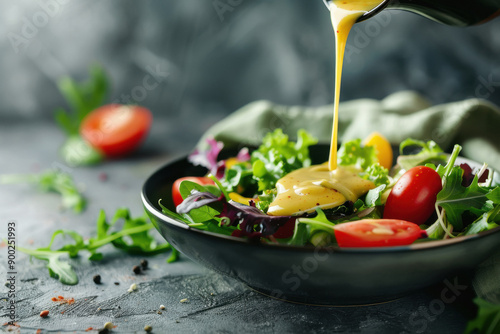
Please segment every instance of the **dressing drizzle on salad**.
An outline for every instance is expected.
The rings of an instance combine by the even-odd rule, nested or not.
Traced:
[[[331,139],[329,161],[325,164],[296,170],[278,181],[277,186],[277,196],[268,209],[268,215],[290,215],[313,211],[318,207],[324,209],[332,208],[340,205],[347,201],[355,201],[376,186],[371,182],[363,179],[353,172],[337,166],[337,142],[340,89],[344,53],[348,35],[352,27],[359,17],[381,4],[382,0],[337,0],[330,3],[331,20],[336,36],[336,66],[332,137]]]
[[[288,174],[277,182],[277,195],[274,201],[269,205],[268,215],[285,216],[299,214],[313,211],[318,207],[324,209],[334,208],[342,204],[347,201],[355,202],[359,197],[366,193],[371,189],[375,188],[375,184],[368,180],[363,179],[358,176],[359,171],[352,168],[340,167],[332,171],[329,170],[327,163],[299,169]]]

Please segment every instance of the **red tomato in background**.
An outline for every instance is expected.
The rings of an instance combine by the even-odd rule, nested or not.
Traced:
[[[388,197],[384,210],[383,218],[390,219],[400,219],[413,222],[414,223],[420,225],[426,222],[432,214],[435,209],[436,196],[441,191],[442,187],[441,179],[437,172],[431,168],[423,166],[417,166],[408,170],[395,184]]]
[[[340,247],[375,247],[394,246],[409,245],[419,238],[426,236],[426,232],[421,230],[419,226],[413,223],[401,220],[389,219],[367,219],[351,222],[338,224],[334,226],[334,231],[337,242]]]
[[[185,180],[197,183],[201,185],[215,185],[214,181],[211,178],[207,177],[183,177],[178,179],[173,183],[172,190],[172,196],[175,207],[182,203],[183,199],[180,193],[179,189],[181,182]]]
[[[126,155],[138,147],[146,136],[151,126],[152,120],[152,116],[150,111],[144,107],[129,105],[109,104],[98,108],[88,114],[82,121],[80,128],[80,134],[90,145],[103,153],[108,157],[117,157]]]

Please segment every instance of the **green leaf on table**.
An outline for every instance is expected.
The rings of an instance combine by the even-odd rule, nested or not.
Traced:
[[[76,185],[72,177],[68,174],[58,170],[50,170],[37,174],[22,174],[2,175],[0,178],[0,183],[6,184],[23,183],[35,184],[41,192],[54,192],[60,194],[63,208],[67,209],[71,209],[76,213],[82,212],[86,206],[86,201]]]
[[[66,76],[60,79],[58,83],[58,88],[65,99],[69,107],[68,111],[62,108],[57,109],[54,116],[57,123],[68,136],[60,151],[60,153],[65,162],[72,166],[93,165],[103,160],[103,155],[90,146],[87,142],[80,137],[80,126],[82,121],[90,112],[103,105],[108,89],[109,81],[102,67],[94,64],[90,69],[90,77],[88,81],[82,82],[78,82],[71,78]]]
[[[91,146],[88,142],[78,135],[73,135],[68,137],[65,142],[60,149],[60,154],[62,158],[68,165],[73,166],[83,166],[92,165],[96,164],[104,159],[104,155]]]
[[[49,271],[49,275],[54,278],[58,279],[62,283],[68,285],[74,285],[78,283],[78,277],[70,265],[66,262],[59,260],[59,256],[51,255],[47,257],[48,262],[47,267]]]
[[[131,254],[152,255],[161,253],[171,249],[171,247],[168,243],[162,244],[158,244],[155,238],[149,235],[149,230],[153,227],[152,223],[148,223],[146,217],[132,218],[128,209],[122,208],[116,211],[111,223],[107,222],[103,210],[100,214],[97,223],[98,232],[97,237],[89,239],[87,248],[93,256],[96,249],[110,242],[115,247]],[[119,221],[124,222],[121,230],[113,232],[109,230]]]
[[[464,334],[469,334],[473,333],[482,334],[492,334],[500,332],[500,304],[493,304],[483,299],[479,298],[475,298],[474,302],[478,307],[478,311],[476,317],[472,320],[468,322],[466,329]]]
[[[55,111],[55,117],[56,121],[68,136],[78,135],[80,124],[84,117],[93,110],[102,105],[106,96],[108,89],[109,81],[102,67],[93,64],[90,69],[90,77],[88,81],[80,83],[71,78],[66,76],[60,79],[58,83],[58,88],[70,107],[70,112],[60,108]]]
[[[97,249],[110,244],[119,249],[131,254],[154,255],[172,250],[173,254],[169,257],[168,262],[172,262],[178,258],[178,254],[168,243],[158,244],[153,236],[149,235],[149,231],[154,228],[153,224],[147,222],[145,217],[135,218],[131,217],[128,209],[118,209],[111,223],[107,222],[105,212],[101,211],[96,223],[97,235],[86,241],[78,232],[67,230],[58,230],[54,232],[48,246],[35,249],[26,249],[21,247],[17,248],[22,252],[41,260],[47,261],[47,266],[50,276],[58,279],[64,284],[68,284],[73,285],[78,283],[78,277],[68,262],[61,260],[61,256],[76,257],[82,251],[86,251],[90,253],[89,260],[96,261],[103,259],[103,254],[97,252]],[[51,250],[57,237],[70,238],[73,242],[66,243],[56,250]],[[122,228],[115,231],[111,231],[119,220],[124,222]]]
[[[19,247],[18,246],[18,250],[36,258],[42,260],[47,261],[46,266],[49,272],[50,277],[56,278],[62,283],[68,285],[74,285],[78,283],[78,277],[77,275],[69,263],[60,259],[61,256],[69,254],[64,251],[60,251],[44,250],[47,248],[32,250]]]

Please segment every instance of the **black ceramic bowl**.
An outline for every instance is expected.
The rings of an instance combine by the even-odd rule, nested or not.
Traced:
[[[254,289],[271,296],[290,301],[324,305],[357,305],[388,301],[437,283],[450,275],[472,270],[490,254],[500,244],[500,228],[470,236],[398,247],[343,249],[337,247],[325,248],[299,247],[258,243],[239,238],[217,234],[192,228],[163,214],[157,200],[162,199],[162,203],[175,212],[171,196],[171,188],[174,181],[181,176],[201,176],[206,174],[206,169],[193,166],[184,158],[167,164],[158,170],[145,182],[142,192],[142,199],[145,209],[158,230],[165,239],[186,256],[199,263],[222,274],[238,279]],[[327,155],[327,147],[319,147],[310,152],[314,163],[321,163]],[[466,160],[472,166],[477,166],[477,163]]]

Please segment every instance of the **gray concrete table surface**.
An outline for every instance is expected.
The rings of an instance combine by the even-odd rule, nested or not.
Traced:
[[[354,333],[462,333],[472,312],[471,303],[472,290],[464,277],[452,278],[469,287],[464,291],[458,291],[456,300],[446,304],[440,301],[441,292],[446,288],[444,282],[427,290],[384,304],[355,307],[324,307],[287,303],[261,295],[233,279],[227,278],[206,269],[182,256],[177,263],[165,263],[169,253],[147,258],[150,268],[137,276],[132,271],[132,267],[138,264],[143,257],[128,255],[107,245],[103,250],[104,259],[98,262],[90,262],[84,255],[69,261],[78,274],[80,282],[73,286],[64,285],[50,277],[43,261],[32,259],[18,251],[16,255],[17,276],[16,295],[16,314],[18,327],[0,326],[1,330],[25,333],[82,332],[91,327],[95,330],[110,322],[114,323],[113,333],[142,333],[145,325],[153,326],[153,333]],[[0,123],[0,174],[31,173],[53,168],[65,168],[82,188],[88,202],[87,209],[81,214],[61,210],[59,197],[55,194],[40,193],[28,185],[0,185],[0,237],[5,238],[8,222],[13,221],[16,225],[16,240],[18,245],[30,248],[46,246],[52,233],[58,229],[72,229],[87,237],[95,234],[95,221],[102,208],[110,219],[117,208],[128,207],[134,217],[143,215],[140,192],[143,182],[155,170],[172,159],[188,152],[198,139],[179,138],[168,141],[156,139],[169,137],[161,134],[162,122],[156,122],[150,137],[140,150],[131,157],[118,161],[109,161],[94,167],[72,168],[64,165],[56,152],[64,137],[51,122],[24,123]],[[0,320],[4,323],[8,322],[7,287],[2,283],[0,287]],[[0,249],[0,271],[7,273],[7,251],[4,244]],[[73,304],[55,303],[50,298],[60,296],[76,299]],[[102,284],[96,285],[91,278],[96,274],[101,274]],[[139,287],[132,294],[126,291],[133,282]],[[39,312],[46,309],[50,311],[48,318],[40,318]],[[159,314],[160,305],[167,308]],[[152,231],[161,240],[159,233]]]

